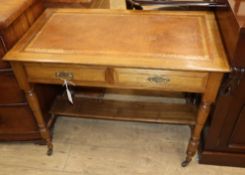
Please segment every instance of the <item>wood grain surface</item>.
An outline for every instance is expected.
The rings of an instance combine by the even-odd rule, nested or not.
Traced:
[[[202,98],[197,113],[195,124],[192,129],[192,135],[187,148],[186,158],[182,164],[183,168],[189,164],[196,152],[199,144],[201,132],[209,114],[211,105],[215,100],[222,77],[224,72],[228,72],[229,68],[215,21],[214,15],[210,12],[179,12],[175,11],[155,12],[128,11],[122,10],[95,10],[54,9],[45,11],[38,21],[11,51],[5,56],[5,60],[10,61],[20,86],[24,90],[29,103],[38,123],[41,136],[46,140],[48,147],[48,155],[52,154],[53,147],[49,130],[45,123],[38,96],[33,86],[35,83],[60,84],[76,82],[78,86],[86,86],[113,87],[125,89],[135,89],[177,91],[202,93]],[[96,101],[86,105],[85,109],[93,113],[82,112],[78,106],[83,102],[80,102],[70,108],[60,101],[58,109],[68,109],[63,114],[80,115],[99,116],[118,119],[162,122],[183,124],[188,122],[180,115],[161,114],[161,108],[155,109],[156,105],[147,105],[150,109],[141,104],[137,105],[111,102],[102,104],[102,109]],[[181,109],[177,106],[161,107],[168,110]],[[121,112],[120,106],[124,106],[125,113]],[[92,108],[97,105],[98,111]],[[151,114],[154,117],[145,117]],[[152,113],[153,109],[158,112]],[[93,106],[90,110],[89,106]]]
[[[17,17],[21,16],[22,13],[31,5],[37,2],[39,0],[0,0],[0,28],[8,27]]]
[[[209,12],[179,12],[175,11],[167,12],[145,12],[145,13],[133,11],[107,10],[73,10],[62,9],[58,10],[47,10],[22,40],[5,56],[5,60],[12,61],[24,61],[58,63],[89,64],[148,68],[189,70],[208,71],[229,71],[229,67],[226,58],[215,21],[214,15]]]

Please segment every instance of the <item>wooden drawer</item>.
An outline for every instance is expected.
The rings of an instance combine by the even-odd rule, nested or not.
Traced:
[[[26,70],[30,82],[47,83],[56,84],[60,84],[64,82],[64,79],[72,81],[74,84],[81,85],[90,85],[94,86],[104,84],[106,83],[106,75],[107,69],[102,67],[92,67],[69,65],[65,65],[39,64],[26,64]]]
[[[43,64],[39,64],[27,63],[26,66],[26,70],[30,82],[44,83],[61,84],[64,82],[64,79],[69,80],[77,85],[94,86],[118,87],[121,88],[149,89],[178,91],[195,92],[203,92],[205,89],[208,76],[208,73],[202,73],[178,71],[152,70],[153,69],[114,68],[98,67],[62,65]]]
[[[115,69],[115,77],[114,81],[116,82],[118,86],[126,86],[138,88],[150,89],[169,90],[176,91],[197,92],[203,92],[205,88],[208,76],[208,73],[185,72],[181,71],[170,71],[160,70],[138,69],[130,69],[119,68]]]
[[[22,103],[26,101],[25,98],[24,92],[21,90],[20,89],[12,71],[1,71],[0,69],[0,105],[3,104],[4,104]]]

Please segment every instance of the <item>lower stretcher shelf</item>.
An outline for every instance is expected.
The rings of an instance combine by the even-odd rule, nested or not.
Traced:
[[[57,96],[57,97],[50,111],[54,115],[59,115],[77,117],[105,119],[121,120],[130,121],[139,121],[161,123],[184,124],[191,125],[195,125],[195,119],[197,110],[195,106],[191,104],[168,104],[156,102],[128,101],[123,101],[107,99],[99,98],[77,97],[75,96],[74,100],[74,104],[70,104],[65,96]]]

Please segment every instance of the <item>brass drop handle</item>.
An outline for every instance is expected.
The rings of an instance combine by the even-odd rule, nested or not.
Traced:
[[[170,79],[168,77],[156,76],[151,76],[153,77],[149,77],[147,80],[152,83],[158,83],[156,84],[160,83],[158,84],[162,83],[160,84],[166,84],[170,82]]]
[[[68,80],[68,81],[73,79],[74,75],[73,77],[73,73],[69,72],[61,71],[63,72],[56,72],[55,75],[56,77],[62,80]]]

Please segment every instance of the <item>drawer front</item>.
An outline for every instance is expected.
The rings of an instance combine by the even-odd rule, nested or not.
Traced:
[[[126,86],[134,88],[150,89],[167,90],[175,91],[198,92],[203,92],[205,89],[208,76],[208,73],[187,72],[181,71],[168,71],[160,70],[138,69],[130,69],[119,68],[115,69],[115,82],[120,86]]]
[[[64,79],[72,82],[77,85],[100,85],[106,83],[106,72],[107,72],[106,68],[96,67],[91,67],[72,65],[74,66],[68,65],[67,66],[61,65],[39,64],[26,64],[26,70],[30,82],[47,83],[58,84],[62,84],[64,81]]]
[[[12,71],[1,71],[0,69],[0,105],[3,104],[21,103],[26,102],[24,92],[20,89]]]
[[[205,89],[208,76],[208,73],[189,72],[179,71],[170,71],[145,69],[123,68],[112,68],[89,66],[65,65],[39,64],[27,63],[29,64],[25,64],[28,77],[30,82],[44,83],[61,84],[66,80],[68,80],[72,82],[76,85],[109,87],[124,88],[160,90],[182,91],[191,92],[203,92]]]
[[[31,111],[27,105],[21,105],[17,106],[10,106],[0,107],[0,135],[5,134],[20,134],[27,133],[31,132],[38,131],[37,125],[34,117],[33,116]]]

